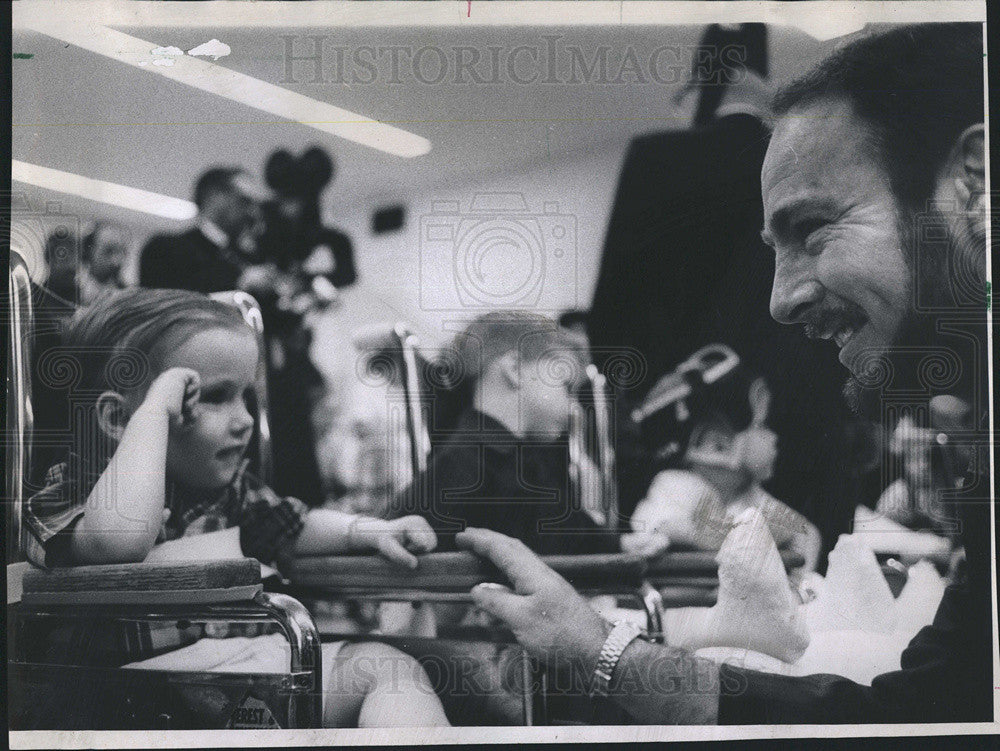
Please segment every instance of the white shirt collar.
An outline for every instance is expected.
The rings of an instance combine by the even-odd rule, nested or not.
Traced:
[[[220,248],[226,248],[229,244],[229,237],[225,232],[214,223],[207,219],[203,218],[199,218],[197,225],[201,232],[215,245]]]

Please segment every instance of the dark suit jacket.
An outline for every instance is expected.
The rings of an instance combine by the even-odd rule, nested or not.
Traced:
[[[444,442],[434,447],[428,472],[423,479],[424,508],[408,509],[424,516],[439,535],[439,550],[455,550],[454,534],[468,526],[491,529],[521,540],[538,554],[549,555],[618,552],[617,536],[600,528],[586,513],[574,506],[575,491],[569,480],[567,444],[558,442],[539,442],[518,438],[499,422],[475,410],[469,410],[461,416],[453,434]]]
[[[179,235],[156,235],[145,245],[140,258],[139,281],[141,287],[183,289],[207,293],[236,289],[236,283],[242,269],[234,253],[222,250],[209,240],[196,226]]]

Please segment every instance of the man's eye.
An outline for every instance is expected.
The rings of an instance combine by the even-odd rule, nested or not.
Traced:
[[[818,230],[822,228],[827,224],[826,220],[816,218],[804,220],[796,224],[796,233],[798,237],[804,240]]]

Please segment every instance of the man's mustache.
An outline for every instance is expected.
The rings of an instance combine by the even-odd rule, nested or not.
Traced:
[[[867,317],[858,306],[845,302],[841,303],[828,304],[820,308],[815,307],[806,312],[801,319],[805,335],[810,338],[817,338],[834,333],[842,327],[858,328],[867,321]]]

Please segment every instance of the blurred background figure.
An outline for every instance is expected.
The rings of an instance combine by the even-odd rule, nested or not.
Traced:
[[[321,194],[334,175],[334,163],[328,153],[320,147],[310,147],[297,158],[283,148],[271,154],[265,166],[265,180],[275,195],[262,205],[264,230],[258,242],[260,256],[283,272],[301,280],[303,289],[321,298],[327,295],[335,296],[335,290],[354,283],[357,277],[351,243],[346,234],[324,224],[320,208]]]
[[[803,572],[816,568],[821,542],[818,529],[808,520],[766,491],[761,485],[771,478],[778,456],[778,437],[767,424],[772,397],[766,382],[744,366],[736,365],[730,372],[707,384],[689,380],[690,376],[662,381],[680,390],[689,382],[690,393],[667,404],[659,413],[649,414],[654,432],[670,436],[658,453],[660,470],[630,519],[634,533],[623,538],[623,549],[641,549],[647,536],[665,535],[674,546],[718,551],[739,515],[751,507],[759,511],[779,549],[792,550],[804,556]]]
[[[273,152],[264,166],[265,180],[273,193],[260,205],[260,233],[256,240],[256,256],[267,273],[261,275],[260,283],[252,290],[262,307],[268,339],[269,387],[275,455],[275,486],[314,505],[326,500],[317,457],[317,427],[314,421],[328,391],[326,382],[310,356],[314,316],[338,304],[338,288],[353,284],[357,278],[351,245],[346,235],[323,224],[319,197],[334,174],[333,161],[323,148],[312,147],[297,158],[284,149]]]
[[[258,261],[256,237],[261,228],[260,202],[267,197],[266,191],[248,176],[245,171],[236,167],[213,167],[198,177],[194,190],[194,200],[198,211],[195,226],[178,235],[155,235],[140,252],[139,283],[143,287],[185,289],[207,293],[244,288],[252,293],[272,286],[275,282],[269,269]]]
[[[890,439],[890,448],[902,470],[901,476],[885,488],[877,503],[876,512],[910,529],[931,531],[948,538],[956,539],[959,531],[954,510],[948,502],[948,493],[961,484],[962,468],[968,464],[968,456],[963,457],[949,436],[968,430],[971,409],[958,398],[943,395],[932,399],[929,428],[918,425],[910,415],[904,415],[899,421]]]
[[[124,229],[116,224],[98,220],[80,240],[78,252],[76,238],[65,237],[63,233],[55,232],[47,238],[44,255],[48,270],[47,289],[68,302],[78,305],[88,305],[105,291],[121,289],[127,286],[124,277],[124,269],[127,257],[128,238]]]
[[[359,378],[346,388],[327,430],[321,430],[318,452],[328,505],[346,511],[382,517],[389,513],[392,500],[412,483],[413,473],[410,458],[410,440],[406,425],[405,398],[399,368],[393,366],[394,352],[369,351],[361,355]]]

